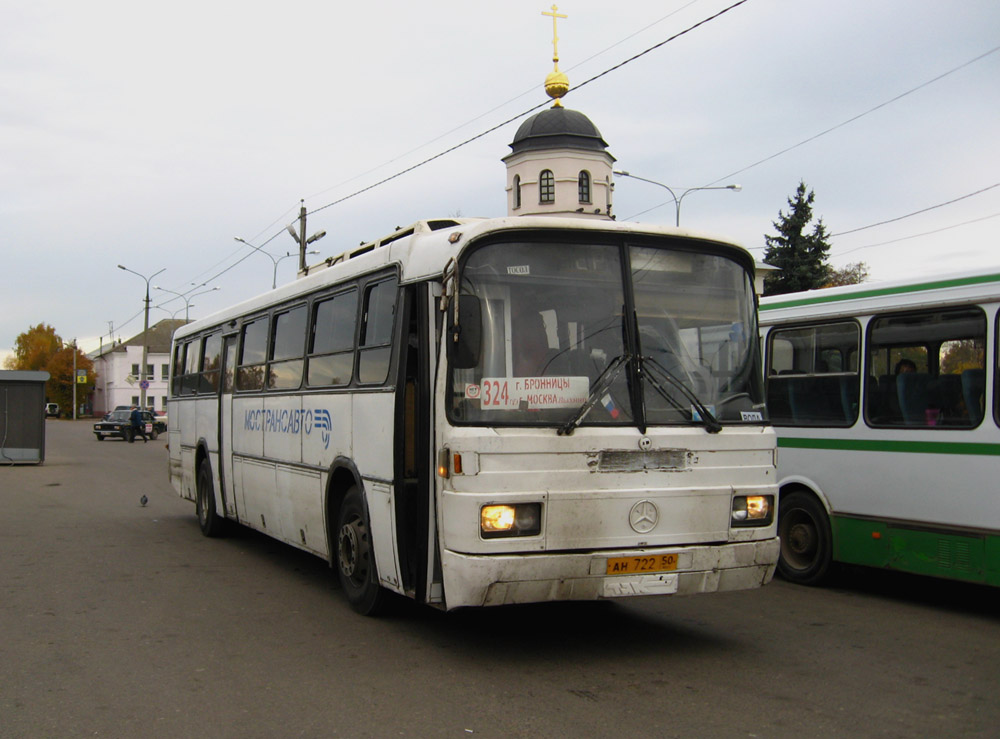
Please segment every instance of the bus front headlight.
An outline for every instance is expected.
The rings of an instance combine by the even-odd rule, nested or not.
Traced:
[[[774,500],[772,495],[751,495],[749,496],[734,496],[732,505],[731,525],[735,527],[762,526],[767,526],[773,521],[774,511]]]
[[[507,537],[533,536],[540,534],[541,512],[541,503],[519,503],[503,505],[495,504],[483,506],[480,511],[480,524],[481,536],[485,539]]]

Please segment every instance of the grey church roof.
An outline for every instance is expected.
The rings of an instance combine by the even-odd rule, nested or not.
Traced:
[[[148,344],[149,353],[169,354],[173,334],[176,329],[186,324],[184,319],[164,319],[149,327]],[[104,349],[103,354],[114,352],[124,352],[126,346],[143,346],[143,335],[141,331],[136,335],[123,342]]]
[[[562,107],[551,107],[525,120],[518,129],[511,144],[512,154],[530,150],[568,148],[604,152],[608,145],[603,139],[597,127],[582,113]]]

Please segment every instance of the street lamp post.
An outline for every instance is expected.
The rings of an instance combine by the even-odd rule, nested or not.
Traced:
[[[257,246],[252,244],[244,239],[239,237],[234,237],[235,240],[246,245],[270,258],[273,264],[273,272],[272,289],[276,289],[276,276],[278,264],[284,259],[295,256],[300,256],[304,260],[304,254],[319,254],[319,250],[302,251],[301,255],[289,252],[279,257],[276,257],[268,252]],[[313,235],[317,238],[321,238],[326,233],[324,232],[320,235]]]
[[[146,285],[144,316],[144,324],[142,354],[140,373],[140,408],[145,410],[146,406],[146,385],[148,381],[146,376],[148,351],[148,339],[150,296],[149,292],[151,279],[162,272],[167,268],[163,268],[155,273],[147,277],[120,264],[119,263],[118,268],[136,275],[145,281]]]
[[[199,292],[188,295],[157,286],[153,286],[153,290],[158,290],[176,295],[185,301],[185,321],[189,321],[189,316],[190,300],[197,296],[221,289],[221,286],[216,286],[204,291]],[[170,302],[169,300],[165,302]]]
[[[665,189],[670,193],[675,205],[675,210],[676,216],[675,225],[679,227],[680,217],[680,209],[683,198],[691,192],[703,190],[730,190],[736,192],[743,190],[741,184],[731,184],[723,186],[709,186],[686,188],[679,197],[675,194],[674,189],[662,183],[638,176],[632,174],[627,171],[614,170],[613,173],[620,176],[628,177],[659,186]]]

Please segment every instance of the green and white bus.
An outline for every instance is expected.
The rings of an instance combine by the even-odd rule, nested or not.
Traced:
[[[926,279],[849,286],[762,298],[759,313],[764,341],[768,411],[778,434],[780,573],[789,580],[807,584],[821,581],[834,561],[1000,586],[1000,438],[997,381],[1000,268]]]
[[[174,336],[169,414],[169,475],[177,494],[194,502],[203,533],[214,537],[235,521],[330,561],[353,608],[366,614],[376,611],[388,591],[440,608],[750,589],[770,581],[778,558],[775,512],[775,435],[765,416],[751,256],[737,245],[673,228],[569,218],[527,218],[422,221],[311,268],[292,283],[180,328]]]

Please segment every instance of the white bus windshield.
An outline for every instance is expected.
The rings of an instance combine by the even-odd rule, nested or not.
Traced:
[[[450,414],[452,422],[495,425],[672,425],[764,422],[754,301],[750,276],[736,260],[717,254],[670,248],[670,242],[642,245],[521,242],[488,244],[471,252],[461,267],[461,293],[480,301],[482,339],[476,367],[451,370]]]

